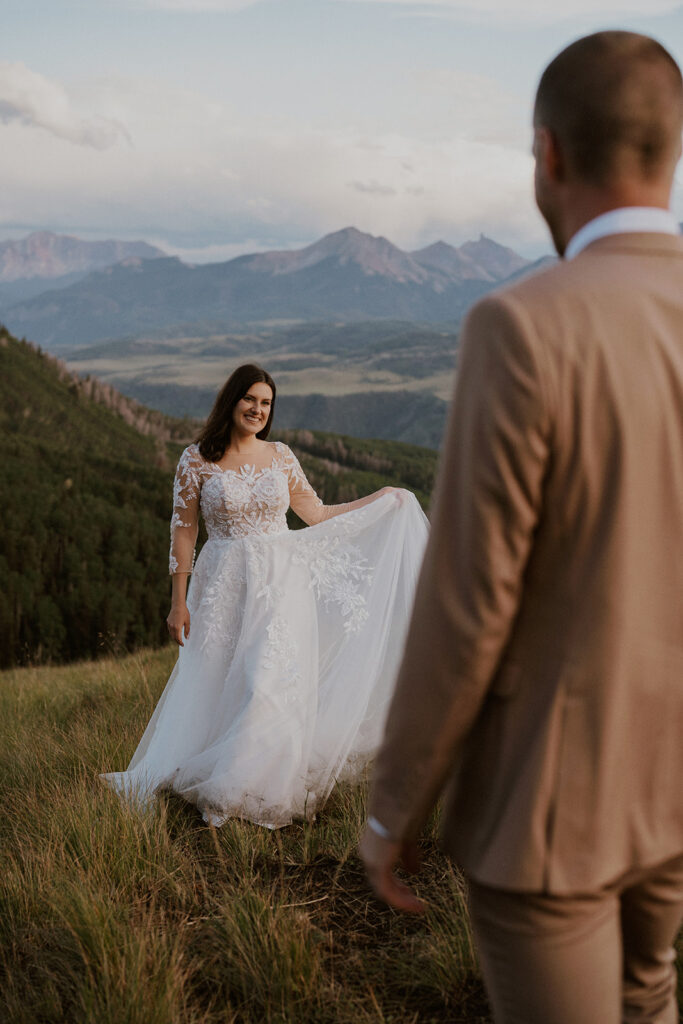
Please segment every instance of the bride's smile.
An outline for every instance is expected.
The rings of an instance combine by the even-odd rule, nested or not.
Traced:
[[[233,415],[233,424],[238,432],[250,434],[261,431],[268,419],[272,404],[272,391],[266,383],[258,382],[250,387],[248,392],[236,404]]]

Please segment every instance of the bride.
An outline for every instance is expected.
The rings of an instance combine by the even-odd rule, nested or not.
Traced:
[[[413,493],[388,487],[347,504],[325,506],[308,482],[294,453],[282,442],[268,442],[277,391],[270,375],[253,364],[238,367],[222,388],[199,439],[182,453],[175,478],[170,557],[172,607],[166,624],[180,647],[178,660],[127,770],[101,776],[123,796],[145,806],[156,791],[171,789],[198,807],[207,823],[217,827],[233,816],[273,828],[316,815],[338,779],[359,779],[378,746],[400,656],[427,534],[427,521]],[[200,509],[209,537],[193,564]],[[289,505],[310,527],[290,533],[285,517]]]

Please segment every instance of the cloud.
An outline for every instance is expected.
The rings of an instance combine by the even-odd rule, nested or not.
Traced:
[[[86,230],[108,236],[151,239],[193,261],[204,261],[200,250],[209,246],[209,256],[303,244],[348,224],[389,237],[398,244],[413,248],[442,236],[457,243],[484,231],[506,242],[545,236],[531,199],[531,160],[527,148],[516,150],[498,142],[418,138],[398,133],[369,134],[337,129],[316,129],[295,123],[273,126],[217,118],[209,105],[160,91],[126,102],[110,103],[133,129],[137,148],[114,147],[104,163],[96,152],[52,145],[48,134],[35,132],[29,144],[22,144],[20,124],[6,126],[6,149],[0,169],[0,223],[42,226],[77,235]],[[170,107],[184,115],[182,131],[177,120],[165,124],[163,114]],[[48,185],[44,169],[50,167]]]
[[[349,182],[348,187],[360,193],[381,196],[392,196],[396,195],[396,189],[391,186],[382,184],[376,181],[365,182],[359,181]]]
[[[437,68],[410,78],[408,90],[423,96],[402,126],[393,118],[378,132],[375,118],[362,119],[352,127],[314,126],[297,117],[275,119],[197,91],[174,88],[151,77],[83,81],[71,96],[81,110],[86,102],[109,119],[128,125],[137,147],[113,146],[104,160],[96,150],[56,145],[48,132],[26,132],[18,118],[3,129],[4,154],[0,167],[0,225],[40,226],[67,233],[150,239],[194,262],[220,255],[303,244],[350,223],[410,248],[443,237],[457,243],[484,231],[507,242],[546,237],[532,201],[526,110],[517,131],[496,132],[495,125],[512,121],[510,110],[486,79],[443,72]]]
[[[238,242],[191,247],[176,244],[162,236],[149,241],[168,254],[177,256],[184,262],[192,264],[200,264],[220,262],[225,262],[243,255],[286,248],[301,248],[302,242],[297,242],[283,244],[281,237],[269,239],[263,236],[255,239],[245,238]]]
[[[31,70],[23,64],[0,61],[0,122],[8,125],[14,123],[43,129],[57,137],[75,144],[99,150],[105,150],[115,145],[121,137],[131,142],[124,126],[116,120],[99,116],[81,118],[73,108],[66,92],[62,86]]]
[[[416,93],[416,116],[377,127],[374,117],[348,127],[313,126],[303,118],[271,118],[195,90],[174,88],[151,77],[83,81],[70,95],[80,111],[87,103],[109,119],[128,125],[137,147],[112,146],[104,158],[95,148],[60,145],[45,131],[27,132],[18,119],[2,128],[3,158],[0,162],[0,227],[45,228],[86,237],[144,238],[192,262],[226,259],[246,251],[298,247],[350,223],[411,250],[441,238],[456,245],[482,232],[532,255],[550,248],[546,229],[534,205],[528,115],[523,101],[507,101],[484,76],[463,76],[437,67],[406,76],[408,94]],[[678,186],[676,204],[680,220],[683,213],[683,190]],[[434,120],[418,119],[421,108],[434,110]]]
[[[445,130],[450,137],[462,137],[479,141],[496,142],[513,146],[525,145],[530,118],[531,98],[503,85],[492,77],[451,67],[432,66],[413,70],[409,79],[412,95],[416,97],[417,105],[413,122],[416,126],[420,121],[426,129],[432,121],[433,129],[438,126],[437,135],[443,136]]]
[[[596,14],[595,0],[565,0],[556,6],[546,0],[337,0],[337,2],[350,2],[381,3],[416,9],[423,8],[427,13],[460,15],[465,17],[492,15],[518,20],[525,17],[547,21],[566,21],[572,18]],[[605,19],[611,16],[644,15],[652,16],[671,12],[681,7],[680,0],[648,0],[646,12],[643,0],[602,0],[599,9],[601,17]]]
[[[262,0],[138,0],[143,6],[157,9],[193,12],[229,12],[238,11],[262,2]]]

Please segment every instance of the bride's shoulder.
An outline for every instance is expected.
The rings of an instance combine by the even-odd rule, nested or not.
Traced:
[[[197,443],[192,443],[182,451],[179,461],[179,466],[197,468],[206,463],[201,454]]]
[[[274,441],[272,442],[265,442],[270,446],[273,451],[275,456],[285,457],[293,455],[288,445],[281,441]]]
[[[301,472],[300,463],[294,451],[284,442],[278,441],[273,443],[276,447],[276,452],[275,459],[286,468],[289,474],[297,474]]]

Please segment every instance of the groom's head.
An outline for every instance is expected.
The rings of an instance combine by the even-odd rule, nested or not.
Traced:
[[[534,111],[534,153],[536,160],[536,191],[538,206],[549,224],[558,250],[562,253],[568,241],[567,232],[577,229],[572,221],[583,217],[579,208],[604,205],[606,209],[622,205],[667,206],[676,164],[680,155],[683,124],[683,82],[678,65],[662,45],[648,37],[623,31],[605,31],[577,40],[560,53],[545,70],[539,84]]]

